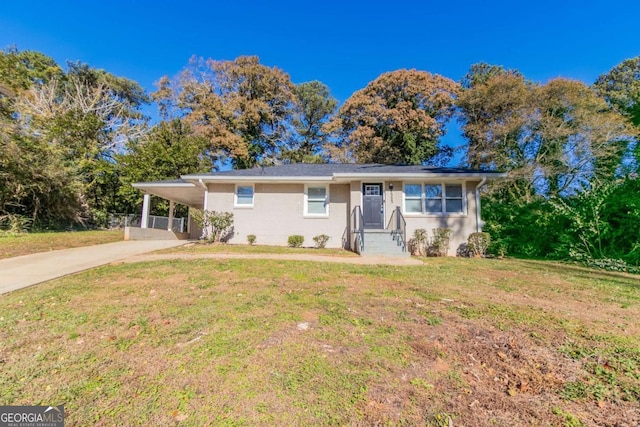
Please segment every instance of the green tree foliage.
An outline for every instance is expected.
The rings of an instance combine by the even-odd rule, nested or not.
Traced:
[[[521,198],[512,196],[506,191],[495,191],[484,196],[482,204],[482,216],[486,223],[482,230],[490,234],[493,245],[498,247],[509,255],[536,258],[545,258],[554,257],[560,235],[566,230],[564,221],[554,215],[554,211],[548,200],[540,196],[534,196],[532,200],[526,201]]]
[[[329,140],[329,134],[322,128],[334,114],[338,103],[336,99],[331,96],[329,88],[318,80],[295,85],[296,105],[295,113],[292,118],[292,122],[295,132],[291,137],[289,146],[282,153],[282,159],[294,163],[321,163],[326,161],[321,154]]]
[[[508,254],[529,257],[575,260],[596,266],[616,265],[618,269],[621,264],[636,267],[640,265],[640,196],[640,180],[633,174],[620,179],[596,184],[591,188],[566,197],[557,196],[549,199],[538,196],[528,202],[518,199],[510,199],[495,192],[485,197],[483,204],[483,216],[486,222],[485,229],[496,243],[505,249]]]
[[[638,129],[640,134],[640,56],[625,60],[606,73],[600,75],[594,84],[594,88],[601,95],[613,106],[627,116]]]
[[[33,51],[19,51],[14,47],[0,51],[0,117],[9,118],[13,111],[12,102],[35,83],[47,82],[53,79],[62,77],[63,73],[62,69],[57,65],[53,59],[41,53]]]
[[[582,82],[564,79],[555,79],[545,84],[536,84],[527,81],[518,72],[480,64],[472,68],[464,80],[466,88],[457,100],[464,134],[468,138],[467,163],[472,167],[487,167],[507,171],[510,177],[502,184],[514,197],[520,197],[527,201],[532,201],[536,194],[551,195],[570,193],[587,186],[592,179],[611,179],[629,133],[629,128],[621,115],[609,109],[604,101]]]
[[[633,176],[600,184],[567,199],[552,199],[551,203],[557,215],[563,218],[568,226],[560,235],[556,255],[560,257],[583,261],[610,259],[621,260],[636,267],[640,265],[640,239],[638,235],[640,228],[640,180]]]
[[[261,65],[257,56],[242,56],[232,61],[202,60],[194,57],[189,66],[174,80],[165,77],[160,81],[158,90],[154,95],[161,106],[163,114],[167,117],[178,112],[183,115],[186,122],[191,125],[196,135],[203,136],[209,141],[211,150],[229,158],[235,168],[248,168],[260,163],[272,163],[279,158],[288,136],[288,122],[294,112],[295,100],[294,87],[288,75],[278,68]]]
[[[144,91],[134,82],[79,63],[70,63],[64,71],[50,58],[36,52],[22,52],[12,49],[0,54],[1,95],[2,109],[0,135],[3,150],[0,156],[5,180],[0,203],[1,215],[16,215],[30,217],[35,224],[58,222],[83,222],[116,205],[119,182],[113,156],[122,149],[127,141],[140,135],[144,129],[144,119],[138,110],[147,99]]]
[[[600,75],[593,85],[597,93],[604,97],[608,104],[625,116],[635,126],[634,139],[630,138],[626,147],[622,147],[623,155],[622,170],[627,173],[640,171],[640,56],[634,58],[626,59],[608,72]]]
[[[132,142],[128,145],[126,153],[117,156],[121,185],[118,191],[125,205],[121,212],[129,212],[138,210],[142,200],[142,194],[131,186],[132,183],[144,181],[156,181],[176,178],[185,174],[210,172],[214,167],[215,156],[208,151],[208,142],[204,137],[194,136],[189,125],[178,118],[167,122],[161,122],[155,126],[138,142]],[[164,203],[159,206],[155,206],[155,213],[164,214],[168,205]]]
[[[439,139],[445,132],[445,124],[453,113],[454,101],[460,86],[450,79],[437,75],[415,70],[398,70],[383,74],[363,89],[355,93],[346,101],[328,127],[339,135],[339,141],[329,150],[333,159],[340,161],[416,164],[444,162],[449,159],[452,153],[451,149],[439,145]]]

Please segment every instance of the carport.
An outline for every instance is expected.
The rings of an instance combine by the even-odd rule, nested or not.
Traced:
[[[149,221],[151,202],[151,195],[156,196],[169,201],[169,215],[167,231],[172,232],[172,225],[174,217],[175,203],[179,203],[185,205],[190,208],[201,209],[205,206],[206,194],[206,186],[201,182],[195,183],[186,181],[182,179],[167,181],[141,182],[132,184],[133,187],[144,192],[141,216],[140,229],[147,229],[149,226]],[[191,233],[191,215],[189,214],[187,225],[187,234]]]

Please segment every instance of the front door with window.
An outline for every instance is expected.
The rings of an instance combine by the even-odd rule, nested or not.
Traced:
[[[383,203],[382,184],[363,184],[363,210],[364,228],[373,229],[380,229],[384,228],[384,216]]]

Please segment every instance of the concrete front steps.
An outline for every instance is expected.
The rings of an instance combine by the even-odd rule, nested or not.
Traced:
[[[376,256],[397,257],[410,258],[410,254],[407,250],[403,250],[401,242],[392,235],[391,231],[382,229],[370,229],[364,231],[364,248],[360,255],[363,256]]]

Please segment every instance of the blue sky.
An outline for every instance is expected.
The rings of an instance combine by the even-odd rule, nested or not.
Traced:
[[[540,0],[532,2],[486,0],[480,1],[336,1],[244,1],[210,2],[128,1],[15,1],[7,0],[0,3],[0,47],[15,45],[21,50],[38,50],[61,62],[78,60],[138,82],[148,90],[154,90],[154,82],[164,75],[174,75],[184,67],[192,55],[218,59],[233,59],[241,55],[258,55],[264,64],[281,68],[297,83],[318,79],[329,86],[334,96],[341,102],[384,72],[402,68],[417,68],[458,80],[465,74],[471,64],[482,61],[519,69],[529,80],[544,81],[556,77],[576,78],[589,83],[624,59],[640,55],[640,34],[638,27],[640,4],[637,0],[609,1]]]

